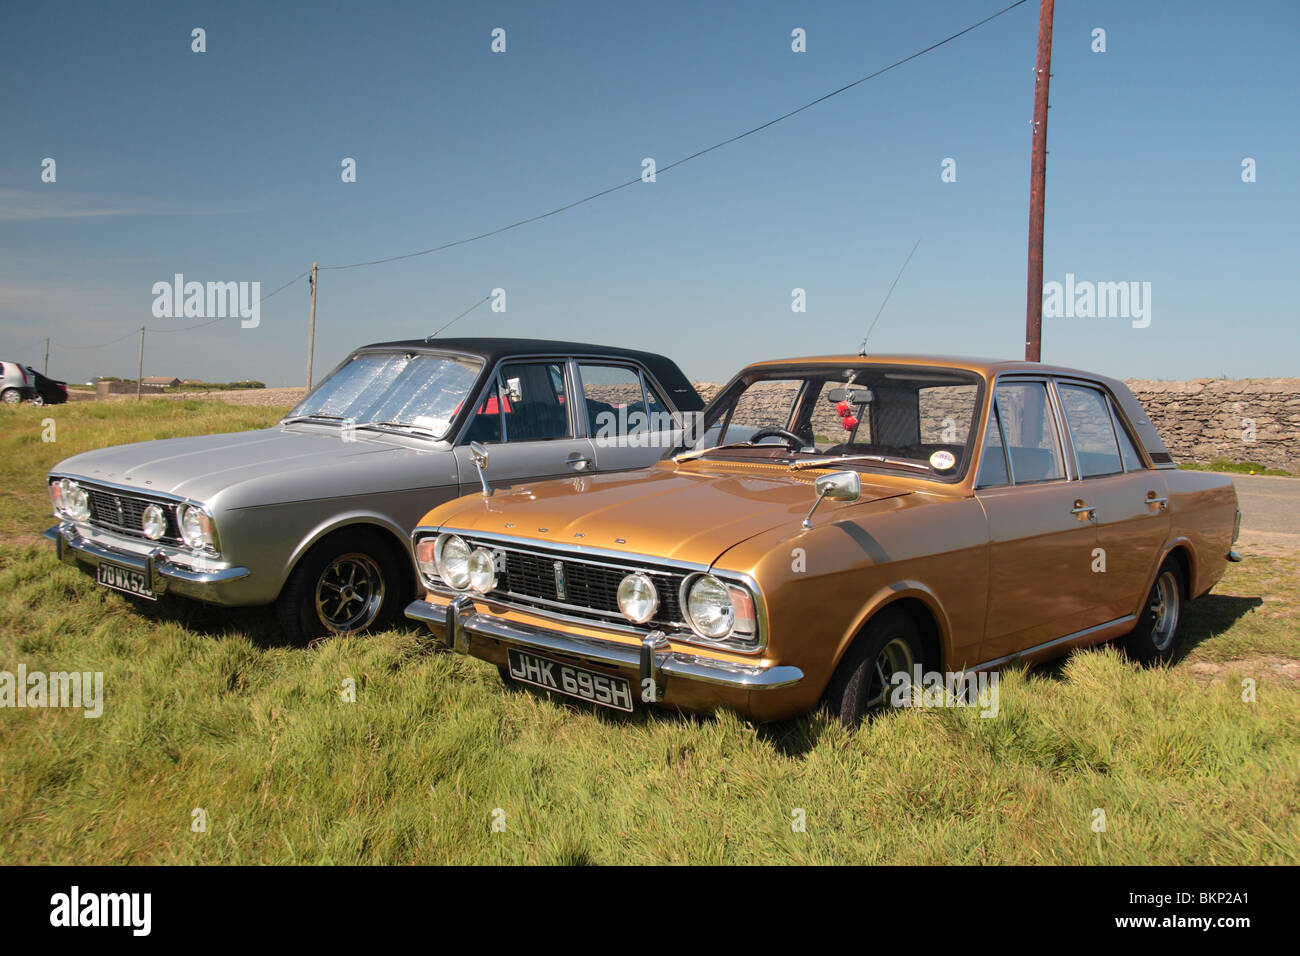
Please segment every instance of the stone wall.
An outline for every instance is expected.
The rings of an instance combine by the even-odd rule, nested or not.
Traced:
[[[1134,380],[1126,382],[1145,408],[1176,461],[1207,461],[1214,458],[1255,462],[1300,474],[1300,378],[1232,379],[1202,379],[1173,382]]]
[[[1235,462],[1251,461],[1300,474],[1300,378],[1234,379],[1205,379],[1171,382],[1132,379],[1126,383],[1144,406],[1176,462],[1206,461],[1219,458]],[[697,389],[707,402],[722,388],[717,383],[696,383]]]

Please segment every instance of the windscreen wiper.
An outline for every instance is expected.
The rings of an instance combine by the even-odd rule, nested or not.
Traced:
[[[415,432],[419,432],[432,437],[437,437],[437,433],[428,427],[407,422],[387,420],[388,421],[375,421],[360,423],[355,427],[362,428],[381,428],[402,429]]]
[[[347,420],[341,416],[322,414],[307,414],[290,417],[287,417],[281,420],[280,424],[287,424],[305,421],[342,422]]]
[[[819,468],[846,462],[864,460],[876,461],[888,465],[897,465],[921,470],[929,473],[934,470],[929,466],[901,459],[894,459],[878,455],[863,454],[859,455],[842,456],[830,459],[810,459],[794,462],[788,467],[792,470],[798,470],[808,468]]]

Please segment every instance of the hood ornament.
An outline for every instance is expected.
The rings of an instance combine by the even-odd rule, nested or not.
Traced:
[[[491,497],[493,492],[484,475],[489,463],[489,454],[483,445],[477,442],[471,442],[469,446],[472,458],[481,483],[481,493],[483,497]]]
[[[811,519],[813,513],[824,499],[828,498],[833,501],[856,502],[861,498],[861,487],[859,474],[854,471],[845,470],[824,475],[817,478],[813,485],[818,497],[801,523],[804,530],[812,528]]]

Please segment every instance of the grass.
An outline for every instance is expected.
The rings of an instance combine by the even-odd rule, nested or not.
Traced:
[[[1300,637],[1293,626],[1300,574],[1296,556],[1260,557],[1232,567],[1215,595],[1192,606],[1185,623],[1188,651],[1168,670],[1139,670],[1108,648],[1082,653],[1057,666],[1003,674],[998,717],[958,709],[894,712],[851,733],[817,716],[757,727],[729,714],[695,720],[656,712],[623,717],[503,688],[489,665],[440,651],[414,628],[300,648],[283,644],[265,610],[224,611],[183,604],[140,607],[54,560],[39,532],[50,523],[41,476],[55,461],[78,450],[116,442],[265,425],[279,412],[210,402],[151,402],[0,410],[0,669],[103,671],[106,697],[103,717],[87,720],[76,709],[0,710],[0,862],[5,863],[1260,863],[1300,863],[1300,687],[1286,668],[1300,658]],[[58,442],[40,442],[41,418],[57,420]],[[1257,702],[1242,702],[1241,678],[1257,680]],[[1106,811],[1106,833],[1090,829],[1096,808]],[[191,829],[197,808],[206,813],[206,832]],[[342,697],[346,680],[356,682],[355,703]],[[802,809],[807,832],[790,826]]]
[[[1251,462],[1235,462],[1227,459],[1217,458],[1206,462],[1187,462],[1179,464],[1179,468],[1184,470],[1207,471],[1278,476],[1291,476],[1290,471],[1269,467],[1259,463]]]

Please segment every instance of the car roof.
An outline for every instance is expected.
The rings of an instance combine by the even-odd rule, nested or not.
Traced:
[[[748,369],[766,369],[805,364],[858,366],[885,365],[932,367],[971,371],[988,377],[1007,372],[1035,373],[1061,375],[1075,375],[1092,379],[1105,379],[1105,377],[1087,371],[1049,364],[997,358],[924,354],[869,354],[865,356],[856,354],[843,354],[767,360],[751,364]]]
[[[692,385],[674,361],[658,353],[612,346],[559,340],[501,337],[448,337],[440,338],[390,341],[370,344],[356,350],[379,349],[397,349],[459,353],[481,357],[489,367],[500,359],[516,356],[585,356],[632,359],[645,366],[668,392],[670,400],[680,411],[699,411],[705,404]]]

